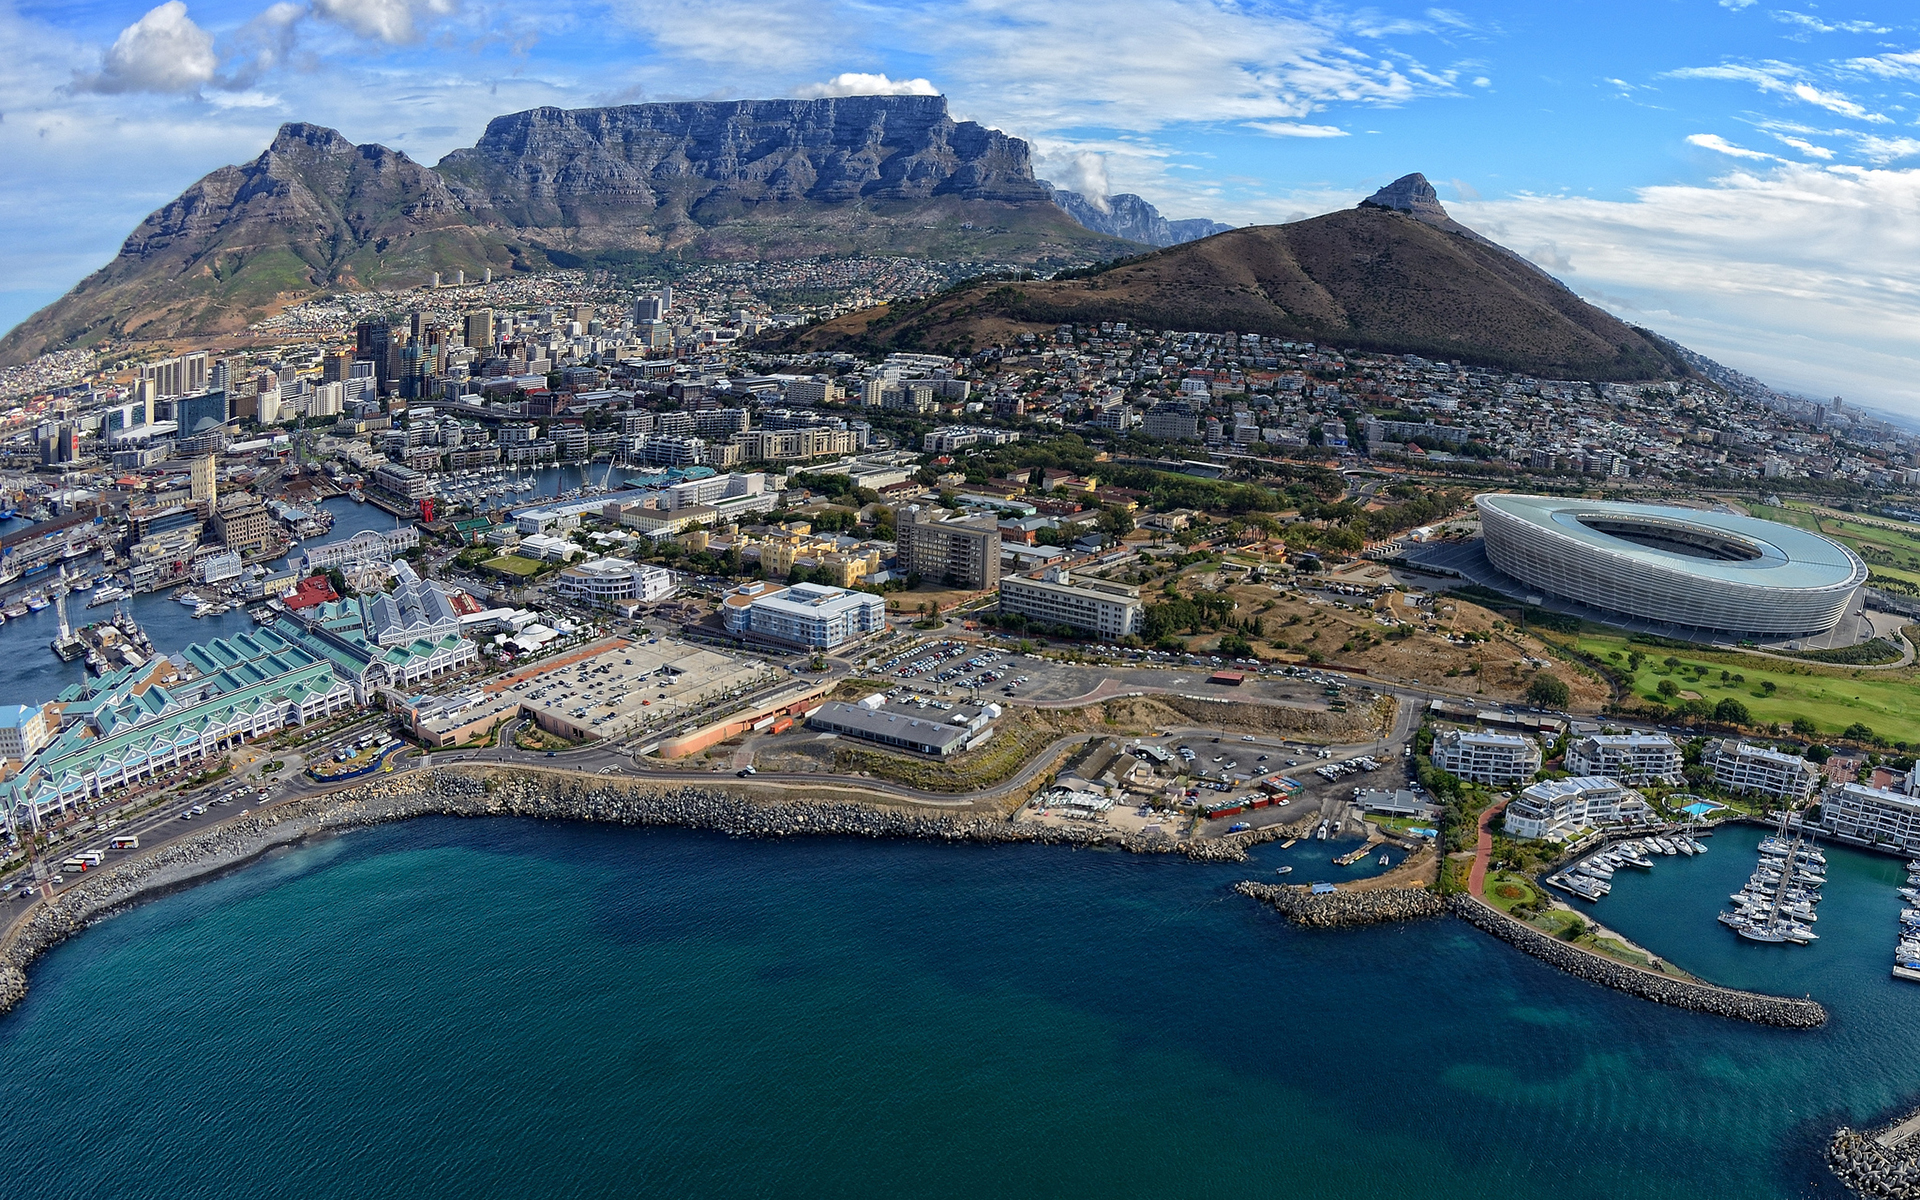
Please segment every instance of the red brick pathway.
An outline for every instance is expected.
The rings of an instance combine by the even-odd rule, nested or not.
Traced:
[[[1506,800],[1492,805],[1482,813],[1478,823],[1478,835],[1475,848],[1475,858],[1469,875],[1468,890],[1471,895],[1478,897],[1483,895],[1484,882],[1492,846],[1491,822],[1502,813],[1506,805]]]

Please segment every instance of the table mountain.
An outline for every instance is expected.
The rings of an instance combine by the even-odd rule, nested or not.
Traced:
[[[336,132],[304,124],[287,124],[258,160],[215,171],[140,224],[112,262],[0,340],[0,364],[107,337],[170,338],[235,332],[274,309],[319,293],[425,283],[431,271],[532,269],[665,255],[696,259],[794,258],[878,253],[1054,266],[1111,257],[1139,245],[1089,230],[1066,215],[1033,176],[1027,144],[975,123],[952,120],[943,97],[894,96],[795,100],[669,103],[582,110],[535,109],[494,119],[475,147],[454,151],[431,169],[381,145],[356,146]]]
[[[1076,277],[1045,281],[976,283],[919,301],[874,309],[783,335],[784,345],[886,349],[983,347],[1028,332],[1046,333],[1059,324],[1125,320],[1143,328],[1245,332],[1366,351],[1419,354],[1549,377],[1624,380],[1668,378],[1688,373],[1660,342],[1586,302],[1535,265],[1454,221],[1417,173],[1390,184],[1355,208],[1296,222],[1238,229],[1118,262]]]

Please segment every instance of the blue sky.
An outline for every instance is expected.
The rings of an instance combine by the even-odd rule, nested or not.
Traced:
[[[1030,140],[1040,173],[1080,190],[1138,191],[1174,217],[1209,216],[1238,224],[1293,219],[1347,205],[1408,170],[1427,173],[1456,216],[1541,263],[1590,300],[1781,386],[1920,414],[1920,11],[1885,3],[1776,5],[1764,0],[1614,0],[1610,3],[1277,4],[1190,0],[962,0],[892,3],[832,0],[176,0],[166,4],[0,0],[0,32],[14,47],[0,88],[0,326],[11,325],[106,261],[138,220],[212,168],[257,155],[282,120],[311,120],[429,161],[474,140],[489,117],[545,103],[571,107],[652,100],[940,90],[958,113]]]

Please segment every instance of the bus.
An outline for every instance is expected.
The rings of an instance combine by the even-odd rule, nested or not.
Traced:
[[[112,838],[110,848],[117,851],[134,850],[139,848],[139,839],[137,835],[123,835]]]

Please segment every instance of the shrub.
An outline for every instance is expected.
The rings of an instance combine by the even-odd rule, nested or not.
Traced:
[[[1566,682],[1551,674],[1544,672],[1535,676],[1528,688],[1526,696],[1531,703],[1547,708],[1564,709],[1570,702],[1571,697],[1570,690]]]

